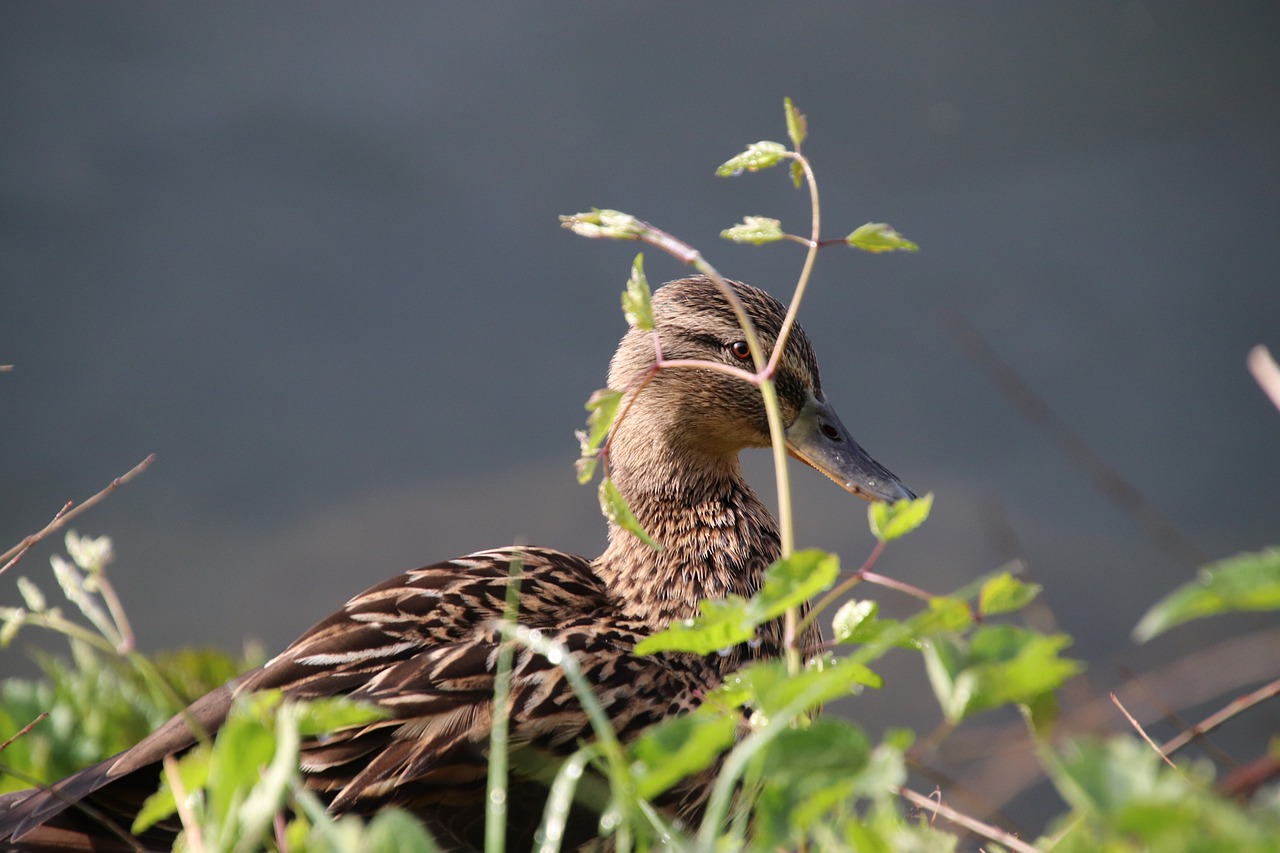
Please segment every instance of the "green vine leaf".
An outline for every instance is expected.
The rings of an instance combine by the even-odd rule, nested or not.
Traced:
[[[766,570],[760,592],[749,601],[735,594],[722,599],[699,602],[700,617],[671,624],[667,629],[644,639],[635,649],[640,655],[664,651],[683,651],[706,655],[752,640],[759,626],[782,615],[787,609],[798,606],[833,585],[839,573],[839,561],[836,555],[814,549],[795,552],[789,559],[777,561]]]
[[[581,455],[576,464],[579,483],[584,484],[590,481],[594,473],[598,460],[598,451],[612,426],[622,397],[622,392],[606,388],[598,390],[592,394],[585,405],[588,412],[587,429],[574,432],[579,441]]]
[[[753,172],[772,167],[778,164],[788,152],[785,146],[780,143],[768,141],[761,141],[749,145],[746,150],[730,159],[717,168],[715,175],[722,177],[729,177],[738,175],[745,171]]]
[[[747,216],[743,222],[721,231],[720,236],[737,243],[749,243],[755,245],[778,241],[785,239],[780,220],[765,217]]]
[[[883,542],[888,542],[908,534],[924,523],[930,512],[933,501],[933,494],[929,493],[916,499],[903,499],[891,504],[880,502],[870,504],[868,508],[868,518],[871,531],[876,538]]]
[[[615,210],[593,208],[591,212],[559,216],[562,226],[581,236],[592,238],[623,239],[639,239],[645,231],[645,225],[634,216]]]
[[[636,742],[632,750],[635,761],[632,766],[638,794],[647,799],[651,799],[669,788],[684,777],[709,767],[723,751],[734,743],[737,721],[734,714],[704,713],[696,712],[675,717],[648,729]]]
[[[986,616],[1019,610],[1032,601],[1042,589],[1041,585],[1025,583],[1015,578],[1008,572],[1002,572],[982,585],[978,602],[979,612]]]
[[[867,223],[849,234],[845,239],[850,246],[872,253],[880,253],[892,251],[918,251],[918,245],[904,237],[889,225],[884,223]]]
[[[1079,661],[1061,657],[1058,653],[1072,642],[1065,634],[1043,635],[1012,625],[983,625],[966,640],[954,634],[940,633],[929,638],[923,649],[928,677],[948,721],[957,723],[978,712],[1007,704],[1036,705],[1084,667]]]
[[[1271,548],[1258,552],[1245,553],[1210,564],[1199,571],[1195,580],[1176,589],[1151,608],[1143,617],[1133,632],[1137,642],[1145,642],[1175,626],[1194,619],[1237,611],[1264,611],[1280,609],[1280,548]]]
[[[788,135],[791,140],[794,149],[798,152],[807,134],[807,117],[795,107],[791,99],[787,96],[784,100],[784,108]]]
[[[647,331],[654,329],[654,320],[651,302],[651,290],[643,270],[643,256],[641,252],[634,260],[626,288],[622,295],[622,308],[628,324],[632,327]]]
[[[635,517],[626,501],[610,478],[606,476],[601,481],[599,488],[599,499],[602,512],[609,521],[634,534],[653,549],[661,551],[661,545],[652,539]]]

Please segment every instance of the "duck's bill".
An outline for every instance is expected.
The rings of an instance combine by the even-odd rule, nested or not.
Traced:
[[[850,492],[866,500],[892,502],[916,496],[900,480],[875,460],[856,443],[830,404],[810,394],[806,403],[793,424],[786,430],[787,448],[791,455],[821,472]]]

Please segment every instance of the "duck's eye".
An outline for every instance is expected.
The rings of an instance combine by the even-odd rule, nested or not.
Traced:
[[[740,360],[745,361],[751,359],[751,353],[749,345],[746,341],[739,340],[732,343],[729,348],[734,357]]]

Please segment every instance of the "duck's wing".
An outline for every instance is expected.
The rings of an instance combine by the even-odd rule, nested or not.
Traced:
[[[276,688],[296,698],[348,695],[383,708],[388,717],[304,744],[302,761],[307,784],[331,800],[333,810],[368,813],[391,803],[406,806],[440,829],[440,817],[474,823],[475,816],[462,814],[468,804],[482,805],[495,671],[500,643],[495,625],[505,611],[508,587],[519,575],[519,621],[564,644],[573,653],[623,738],[675,712],[691,707],[715,677],[704,661],[680,656],[635,657],[632,651],[643,629],[613,615],[602,585],[583,558],[543,549],[521,548],[485,552],[406,573],[356,596],[341,610],[316,625],[271,662],[195,703],[190,713],[209,732],[221,726],[237,693]],[[197,739],[181,714],[130,750],[11,804],[0,815],[0,840],[19,840],[82,800],[127,825],[141,797],[154,790],[162,758],[188,749]],[[589,734],[589,724],[559,667],[524,648],[516,651],[510,706],[512,744],[559,752]]]

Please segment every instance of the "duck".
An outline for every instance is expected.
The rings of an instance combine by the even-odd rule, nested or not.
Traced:
[[[126,751],[54,784],[0,796],[0,848],[8,850],[169,850],[181,826],[163,823],[136,837],[127,832],[143,799],[155,789],[163,759],[182,753],[222,725],[238,696],[273,689],[298,700],[345,695],[381,708],[384,718],[302,743],[302,778],[334,814],[368,815],[397,806],[417,816],[446,850],[483,849],[488,744],[493,717],[493,688],[509,584],[518,583],[518,622],[563,645],[576,660],[623,744],[660,721],[692,710],[731,673],[748,662],[783,654],[782,624],[762,625],[756,641],[706,656],[672,652],[638,656],[635,645],[677,621],[697,616],[699,600],[757,593],[766,568],[781,556],[779,524],[742,475],[740,451],[770,445],[766,411],[757,387],[726,372],[697,368],[654,369],[658,359],[707,361],[750,368],[751,354],[722,285],[732,290],[758,332],[767,359],[783,327],[786,310],[772,295],[744,283],[693,276],[664,284],[652,294],[653,330],[632,327],[622,338],[608,368],[608,388],[621,392],[620,416],[608,433],[607,473],[656,548],[610,518],[606,549],[593,559],[533,545],[492,549],[408,571],[358,594],[263,665],[214,690]],[[789,453],[865,500],[894,502],[915,495],[856,442],[824,395],[813,345],[797,324],[787,339],[774,376]],[[591,736],[590,725],[560,667],[523,646],[515,651],[508,707],[510,747],[546,761],[566,755]],[[530,848],[546,796],[545,780],[523,778],[514,757],[507,818],[509,850]],[[706,795],[706,779],[680,785],[659,805],[690,821]],[[598,815],[574,813],[567,844],[587,844],[598,834]],[[809,653],[822,642],[814,621],[800,641]]]

